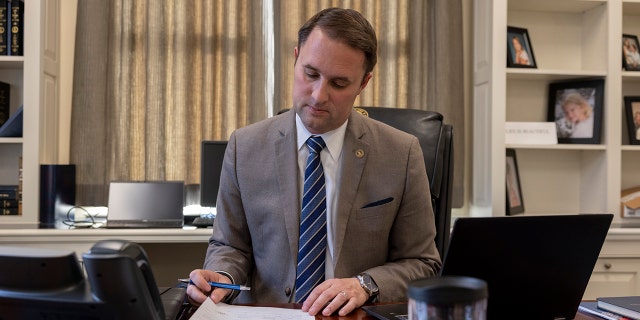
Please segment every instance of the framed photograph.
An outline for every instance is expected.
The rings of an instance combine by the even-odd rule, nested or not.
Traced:
[[[509,26],[507,28],[507,55],[508,57],[507,66],[513,68],[537,68],[536,62],[534,56],[533,50],[527,29]]]
[[[602,127],[604,95],[604,79],[596,79],[594,80],[581,80],[549,83],[548,110],[548,121],[556,123],[558,143],[573,144],[600,144]]]
[[[640,71],[640,52],[639,54],[640,46],[637,36],[627,34],[623,34],[622,41],[622,54],[623,68],[628,71]]]
[[[627,123],[629,138],[629,143],[633,145],[640,145],[640,96],[628,96],[624,97],[626,118],[627,118]]]
[[[521,186],[518,169],[515,151],[514,149],[506,149],[506,215],[512,215],[524,212],[524,206]]]

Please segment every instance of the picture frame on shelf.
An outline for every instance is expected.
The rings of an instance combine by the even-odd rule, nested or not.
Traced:
[[[625,113],[627,121],[628,132],[629,138],[629,143],[633,145],[640,145],[640,96],[624,96],[625,108]]]
[[[505,173],[506,193],[506,215],[512,215],[518,214],[524,212],[524,204],[517,162],[515,149],[507,148],[506,151],[506,169]]]
[[[535,59],[531,42],[527,29],[513,26],[507,26],[507,67],[514,68],[537,68],[536,60]]]
[[[603,118],[604,98],[604,79],[588,79],[586,80],[572,80],[560,82],[553,82],[549,84],[547,121],[556,123],[558,143],[565,144],[600,144]]]
[[[622,39],[622,60],[623,68],[628,71],[640,71],[640,45],[637,35],[623,34]]]

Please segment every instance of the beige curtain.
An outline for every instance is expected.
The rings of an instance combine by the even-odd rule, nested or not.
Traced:
[[[358,1],[232,0],[141,1],[137,0],[81,0],[78,5],[72,121],[71,161],[77,165],[78,205],[105,205],[109,180],[184,180],[189,186],[200,183],[200,140],[226,140],[234,129],[259,121],[291,105],[293,54],[299,26],[320,9],[333,6],[353,8],[363,13],[377,29],[379,43],[379,62],[374,71],[374,77],[356,104],[442,111],[448,123],[453,123],[456,133],[456,183],[454,187],[459,198],[453,202],[462,205],[462,139],[462,43],[451,39],[461,39],[461,2],[442,0],[362,0]],[[197,202],[196,196],[187,201]]]

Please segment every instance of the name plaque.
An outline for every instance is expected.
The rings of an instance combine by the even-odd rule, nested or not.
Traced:
[[[505,144],[518,144],[541,145],[552,145],[558,143],[557,139],[556,126],[554,122],[505,122]]]

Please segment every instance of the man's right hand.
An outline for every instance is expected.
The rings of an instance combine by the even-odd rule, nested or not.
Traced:
[[[225,298],[231,291],[230,289],[218,288],[211,287],[208,282],[232,283],[228,277],[214,271],[201,269],[195,269],[190,274],[190,279],[192,283],[189,284],[187,288],[187,295],[191,304],[198,306],[202,304],[209,296],[214,303],[218,303],[224,300]]]

